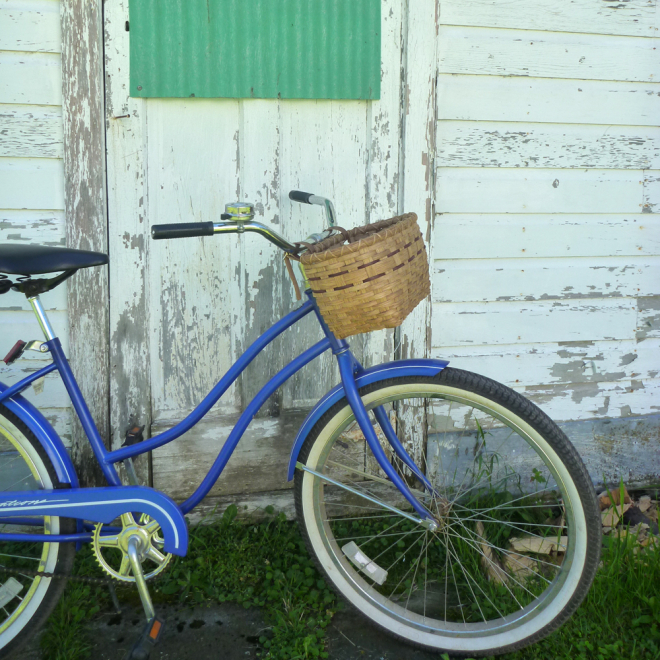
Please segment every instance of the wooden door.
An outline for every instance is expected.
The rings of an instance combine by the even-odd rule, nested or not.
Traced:
[[[237,357],[263,331],[297,304],[278,250],[255,235],[212,237],[153,242],[148,237],[150,224],[218,220],[226,202],[251,201],[256,204],[257,218],[291,240],[300,240],[325,226],[321,210],[288,201],[290,188],[310,191],[333,199],[341,226],[350,227],[393,216],[405,209],[416,211],[424,225],[432,221],[435,53],[434,2],[420,2],[406,18],[402,0],[385,0],[382,10],[382,77],[380,101],[327,101],[204,99],[129,99],[128,0],[107,0],[105,7],[106,89],[110,265],[110,344],[112,445],[118,447],[129,424],[145,424],[152,434],[165,430],[192,410]],[[285,385],[262,409],[212,493],[209,506],[237,500],[251,508],[273,504],[287,509],[291,502],[285,471],[291,444],[303,412],[339,380],[330,355],[324,355]],[[257,359],[198,427],[181,439],[155,452],[150,465],[141,465],[142,476],[177,499],[187,496],[202,479],[241,410],[271,375],[321,336],[315,321],[309,317],[278,339],[271,350]],[[399,332],[385,331],[353,338],[351,345],[366,365],[392,359],[395,354],[420,355],[427,353],[427,305]],[[416,63],[408,73],[408,57]]]

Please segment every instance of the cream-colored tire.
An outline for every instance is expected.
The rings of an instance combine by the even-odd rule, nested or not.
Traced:
[[[446,368],[434,378],[397,378],[370,385],[360,392],[386,452],[413,492],[435,517],[439,527],[435,532],[409,519],[418,517],[376,463],[356,423],[346,400],[341,400],[319,420],[300,451],[295,487],[297,514],[309,550],[334,589],[359,612],[384,631],[414,645],[459,656],[472,657],[508,652],[537,641],[559,627],[578,607],[593,580],[600,554],[600,518],[591,480],[579,456],[563,432],[533,404],[507,387],[469,372]],[[372,413],[381,405],[399,439],[433,488],[426,488],[394,452]]]
[[[47,618],[59,600],[66,583],[66,579],[35,577],[30,575],[30,571],[40,571],[67,576],[70,572],[75,552],[74,544],[11,542],[0,542],[0,653],[0,658],[15,655],[26,642],[31,639]],[[51,489],[65,486],[59,482],[51,462],[38,441],[27,427],[5,407],[0,404],[0,491]],[[15,533],[26,531],[42,533],[45,528],[52,534],[75,532],[75,520],[50,516],[35,519],[35,528],[0,523],[0,530]],[[3,567],[11,569],[11,573],[1,571]]]

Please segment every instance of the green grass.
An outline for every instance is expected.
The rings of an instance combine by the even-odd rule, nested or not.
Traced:
[[[313,565],[295,524],[275,515],[265,522],[246,524],[236,521],[236,508],[230,508],[219,523],[192,528],[190,550],[187,558],[177,559],[153,588],[154,600],[194,603],[230,601],[244,606],[263,608],[270,626],[269,634],[261,638],[263,658],[290,660],[327,657],[324,631],[340,605]],[[586,600],[572,618],[558,631],[546,639],[519,652],[497,657],[510,660],[660,660],[660,549],[650,550],[634,555],[634,540],[608,537],[603,553],[603,565]],[[88,657],[87,622],[99,612],[111,608],[106,588],[70,582],[62,600],[48,622],[42,641],[44,660],[83,660]],[[77,558],[75,571],[79,574],[100,574],[89,551],[84,549]],[[135,589],[121,588],[119,592],[120,599],[136,602]]]

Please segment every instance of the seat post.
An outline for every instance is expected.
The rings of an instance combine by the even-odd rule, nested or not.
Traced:
[[[45,336],[47,341],[49,341],[55,338],[54,332],[47,317],[46,313],[41,303],[38,295],[34,296],[28,296],[27,298],[31,305],[34,313]]]

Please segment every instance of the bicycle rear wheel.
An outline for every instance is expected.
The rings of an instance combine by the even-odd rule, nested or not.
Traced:
[[[73,544],[22,542],[0,542],[0,657],[8,657],[22,647],[44,622],[58,601],[65,586],[65,579],[55,579],[31,575],[36,571],[69,575],[75,552]],[[0,404],[0,491],[26,491],[56,488],[62,486],[58,481],[53,465],[38,441],[27,427],[5,407]],[[0,524],[0,532],[25,532],[54,534],[75,532],[75,521],[53,516],[34,516],[34,523],[28,526],[22,525]]]
[[[339,594],[380,628],[412,644],[458,656],[479,656],[511,651],[543,638],[562,624],[585,597],[597,568],[600,551],[600,519],[592,483],[576,451],[558,427],[534,405],[510,389],[475,374],[447,368],[434,378],[396,378],[363,388],[360,393],[377,431],[373,408],[383,406],[400,440],[434,487],[431,494],[393,452],[381,432],[380,440],[393,465],[440,524],[433,532],[407,518],[413,511],[374,459],[345,399],[328,411],[311,432],[300,453],[299,464],[351,488],[352,492],[299,468],[296,473],[295,495],[299,521],[309,549]]]

